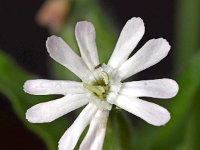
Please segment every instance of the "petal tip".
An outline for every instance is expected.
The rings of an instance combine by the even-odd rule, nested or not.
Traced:
[[[174,80],[170,79],[171,81],[171,88],[172,86],[171,91],[172,95],[171,93],[171,98],[176,96],[179,90],[179,86],[177,82]]]
[[[37,107],[41,105],[39,104],[36,105],[28,109],[26,113],[26,118],[29,122],[34,123],[47,123],[53,121],[53,119],[48,117],[45,117],[45,112],[42,111],[40,107],[40,109]]]
[[[143,23],[144,25],[143,19],[142,19],[139,17],[133,17],[127,21],[135,21],[133,22]]]
[[[33,113],[31,108],[27,110],[26,114],[26,118],[29,122],[33,123],[37,123],[37,122],[34,116],[34,113]]]
[[[160,119],[161,120],[157,120],[159,121],[153,123],[152,125],[157,126],[164,126],[168,123],[171,118],[171,116],[169,112],[165,109],[164,110],[162,116]]]
[[[50,37],[47,37],[46,44],[48,44],[50,42],[55,40],[59,38],[59,37],[55,35],[51,35]]]
[[[79,34],[79,35],[85,31],[89,32],[90,33],[96,32],[95,31],[95,29],[92,23],[88,21],[81,21],[77,22],[77,23],[75,27],[75,32],[76,38],[78,34]]]
[[[163,78],[163,81],[166,81],[164,83],[167,88],[166,91],[167,89],[167,94],[165,98],[170,99],[168,98],[172,98],[176,96],[179,90],[179,86],[177,82],[175,80],[166,78]]]
[[[160,54],[159,52],[160,56],[161,54],[164,56],[162,58],[166,57],[168,54],[171,48],[171,47],[168,41],[165,39],[161,37],[162,38],[155,38],[148,41],[147,43],[151,45],[150,46],[154,48],[156,50],[157,49],[159,49],[163,52]]]
[[[28,80],[24,83],[23,88],[24,92],[28,93],[29,94],[36,95],[40,95],[40,93],[38,89],[40,88],[38,87],[40,84],[40,79],[35,79],[37,80]]]
[[[80,21],[76,23],[76,27],[80,25],[91,25],[92,23],[88,21]]]
[[[162,38],[158,38],[157,41],[158,39],[161,44],[159,44],[163,46],[163,48],[165,48],[168,52],[171,48],[171,47],[169,43],[166,39]]]
[[[143,35],[145,31],[144,32],[145,28],[144,21],[139,17],[134,17],[127,21],[128,24],[128,22],[134,24],[132,25],[137,25],[139,27],[143,30]]]
[[[23,88],[24,92],[31,94],[32,92],[31,93],[32,89],[32,83],[31,85],[32,80],[28,80],[24,83]]]
[[[51,47],[53,47],[57,42],[58,44],[58,40],[62,39],[61,38],[55,35],[51,35],[51,36],[47,38],[46,43],[47,50],[50,54]]]

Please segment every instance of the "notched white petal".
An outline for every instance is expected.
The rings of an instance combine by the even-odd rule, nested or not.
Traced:
[[[29,122],[36,123],[42,123],[54,121],[56,119],[74,110],[87,104],[89,101],[85,95],[86,94],[78,94],[76,95],[68,95],[62,98],[42,103],[40,103],[34,106],[27,110],[26,114],[26,118]]]
[[[137,97],[150,97],[167,99],[176,96],[177,93],[179,88],[177,82],[171,79],[157,79],[155,80],[151,80],[135,81],[123,83],[121,89],[119,93],[122,94]]]
[[[170,113],[164,108],[156,104],[145,101],[137,98],[128,96],[120,95],[119,95],[117,99],[114,102],[114,104],[123,109],[139,117],[144,120],[150,124],[155,125],[153,126],[158,126],[165,125],[170,119]]]
[[[84,130],[88,125],[90,122],[92,118],[95,114],[97,110],[97,106],[91,103],[89,103],[83,110],[78,117],[74,122],[67,130],[61,138],[59,142],[59,150],[73,150],[75,147],[77,143],[79,138]]]
[[[83,87],[82,83],[74,81],[70,81],[52,80],[41,79],[37,79],[35,80],[30,80],[26,81],[23,87],[24,87],[24,91],[27,93],[35,95],[41,95],[58,94],[64,95],[69,94],[76,94],[85,93],[85,91]]]
[[[123,80],[141,71],[146,69],[146,68],[150,67],[159,62],[165,57],[166,57],[170,49],[170,45],[169,44],[165,39],[161,38],[157,39],[154,39],[150,40],[139,50],[130,58],[119,67],[119,75],[122,80]]]
[[[75,30],[76,39],[78,43],[80,49],[81,55],[82,58],[87,65],[90,70],[93,70],[95,67],[96,66],[100,64],[99,61],[98,53],[96,45],[96,34],[94,26],[93,27],[92,23],[86,21],[82,21],[77,23]]]
[[[89,82],[84,80],[88,79],[86,77],[85,79],[86,75],[89,79],[90,74],[91,74],[88,68],[82,59],[66,44],[62,38],[56,36],[52,36],[48,38],[46,42],[47,50],[52,58],[67,68],[72,72],[77,75],[80,79],[86,82]]]
[[[109,111],[105,110],[98,110],[91,122],[90,125],[89,129],[85,137],[80,146],[79,150],[102,150],[103,145],[106,131],[106,127],[109,113]]]
[[[108,63],[108,65],[114,68],[115,68],[119,67],[122,63],[126,61],[128,57],[136,46],[142,37],[144,33],[145,29],[143,21],[141,18],[135,18],[135,17],[131,19],[127,21],[127,22],[123,28],[119,37],[118,41],[111,57]]]

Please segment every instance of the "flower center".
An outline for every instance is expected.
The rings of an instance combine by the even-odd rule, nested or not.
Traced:
[[[99,77],[93,82],[91,84],[83,83],[84,88],[85,88],[90,91],[97,97],[101,100],[104,100],[105,101],[110,89],[109,81],[109,77],[107,73],[104,71],[102,71]]]

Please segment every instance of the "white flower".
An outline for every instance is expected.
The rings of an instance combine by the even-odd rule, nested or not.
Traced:
[[[120,35],[113,53],[107,65],[104,64],[100,65],[95,41],[96,35],[93,25],[89,22],[83,21],[77,23],[75,31],[76,39],[80,49],[81,56],[80,58],[60,37],[52,36],[48,38],[46,43],[48,52],[52,58],[70,70],[82,80],[82,83],[74,81],[56,81],[40,79],[38,80],[30,80],[25,83],[24,88],[25,92],[36,95],[60,94],[65,96],[64,97],[51,101],[38,104],[29,109],[26,114],[26,118],[33,123],[39,123],[50,122],[82,106],[87,105],[78,117],[63,135],[59,142],[59,150],[71,150],[75,148],[79,138],[86,127],[90,124],[89,129],[85,137],[80,146],[80,150],[101,150],[102,148],[105,135],[108,116],[113,104],[141,118],[152,125],[159,126],[166,124],[170,118],[169,112],[164,108],[156,104],[142,100],[140,97],[150,97],[166,99],[173,97],[178,93],[178,86],[176,82],[170,79],[164,79],[135,81],[122,83],[121,81],[161,61],[168,53],[170,49],[170,46],[166,40],[162,38],[149,40],[141,49],[132,56],[128,58],[132,51],[136,46],[142,37],[145,29],[142,19],[138,18],[132,18],[125,25]]]

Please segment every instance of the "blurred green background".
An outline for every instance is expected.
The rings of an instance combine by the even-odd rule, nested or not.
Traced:
[[[178,83],[180,87],[180,91],[176,97],[170,100],[148,99],[165,107],[170,111],[172,117],[169,123],[163,127],[155,127],[148,124],[134,116],[122,110],[113,109],[110,116],[104,146],[105,150],[200,150],[200,102],[199,98],[200,86],[200,0],[156,0],[152,1],[142,0],[138,1],[132,0],[71,0],[67,1],[67,10],[63,16],[64,20],[64,25],[52,33],[47,28],[37,25],[35,17],[39,9],[45,1],[40,0],[34,0],[28,1],[24,0],[16,1],[1,0],[0,3],[0,76],[0,149],[11,150],[16,149],[25,150],[29,149],[46,150],[56,150],[58,141],[64,132],[70,125],[81,110],[81,109],[66,115],[51,123],[45,124],[34,124],[28,123],[25,119],[25,113],[28,108],[40,102],[46,101],[54,99],[54,97],[46,96],[34,96],[24,93],[22,87],[24,82],[29,79],[34,79],[38,78],[78,80],[68,70],[51,60],[46,52],[45,43],[47,37],[52,34],[56,34],[64,38],[70,46],[79,51],[75,40],[74,31],[76,22],[82,20],[87,20],[92,22],[96,28],[97,36],[97,44],[101,61],[106,63],[114,47],[121,29],[127,20],[133,17],[141,17],[144,21],[146,29],[146,33],[137,48],[141,47],[146,41],[152,38],[164,37],[168,40],[172,48],[169,55],[160,63],[134,76],[131,80],[150,79],[162,78],[165,77],[175,79]]]

